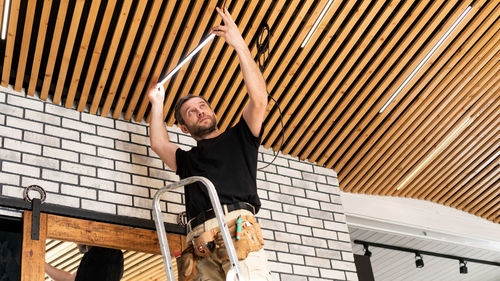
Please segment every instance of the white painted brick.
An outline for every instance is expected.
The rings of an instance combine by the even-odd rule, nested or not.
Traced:
[[[121,194],[104,191],[98,191],[98,200],[107,202],[131,206],[132,204],[132,196]]]
[[[307,246],[311,246],[319,248],[326,248],[327,246],[328,245],[326,240],[324,239],[303,236],[302,239],[302,244]]]
[[[153,204],[153,200],[152,199],[146,198],[134,197],[133,199],[134,203],[133,206],[146,209],[152,209]]]
[[[297,264],[305,264],[304,262],[304,258],[302,255],[298,255],[285,253],[277,253],[278,257],[278,260],[281,262]]]
[[[116,214],[116,206],[113,204],[106,203],[102,202],[88,200],[86,199],[82,199],[81,206],[82,204],[82,209],[92,210],[97,212],[104,213]]]
[[[15,139],[21,140],[22,138],[22,130],[17,129],[4,126],[0,126],[0,134],[3,136]]]
[[[59,168],[59,160],[52,159],[44,157],[37,156],[29,154],[23,154],[22,161],[25,164],[29,164],[33,165],[38,166],[55,169],[58,170]]]
[[[178,175],[177,175],[173,172],[169,170],[162,170],[150,168],[149,171],[149,176],[151,177],[169,181],[179,181],[180,179]]]
[[[70,161],[74,162],[78,162],[78,153],[73,152],[45,146],[44,148],[43,146],[43,156],[61,159]]]
[[[133,143],[142,145],[150,147],[148,146],[152,145],[150,143],[150,138],[148,136],[144,136],[135,134],[131,134],[131,142]]]
[[[96,134],[96,126],[83,122],[65,118],[63,118],[62,121],[62,127],[67,128],[73,129],[84,132],[94,134]]]
[[[282,280],[291,281],[307,281],[308,279],[307,277],[294,274],[294,275],[285,274],[281,274],[281,278]]]
[[[352,251],[352,247],[351,243],[338,241],[329,240],[328,243],[328,247],[331,249],[343,251]]]
[[[293,273],[292,272],[292,267],[290,264],[286,264],[274,262],[269,261],[268,264],[272,272]],[[286,279],[282,279],[280,280],[284,280]]]
[[[257,193],[259,197],[260,198],[265,199],[269,199],[267,191],[266,191],[259,189],[258,188]]]
[[[168,133],[168,137],[170,141],[175,143],[179,143],[179,137],[178,139],[179,134],[173,132],[172,133],[170,128],[168,128],[167,135]],[[150,136],[150,134],[148,131],[148,136]]]
[[[114,169],[114,161],[100,157],[97,157],[85,154],[81,154],[83,155],[80,155],[80,163],[85,164],[102,168]]]
[[[314,165],[314,173],[324,175],[326,176],[337,177],[337,173],[332,169],[320,166]]]
[[[86,198],[96,200],[97,198],[97,193],[95,189],[83,187],[75,186],[65,184],[61,184],[61,193],[64,194],[72,195],[73,196]]]
[[[315,256],[315,248],[313,247],[304,246],[295,244],[291,244],[289,245],[290,251],[290,253],[296,254],[300,254],[306,256]]]
[[[5,103],[6,101],[6,94],[4,92],[0,92],[0,101],[1,103]],[[3,91],[4,87],[2,87],[1,86],[0,91]]]
[[[299,235],[292,234],[285,232],[281,232],[277,231],[273,234],[275,234],[275,240],[278,241],[286,242],[291,243],[299,244],[301,243],[301,239]]]
[[[6,118],[6,124],[7,126],[26,130],[33,131],[41,133],[43,132],[43,124],[36,122],[26,120],[14,117],[8,116]]]
[[[5,148],[19,151],[26,152],[38,155],[42,154],[41,153],[41,146],[39,145],[26,142],[22,141],[14,140],[6,138],[4,140],[4,146]]]
[[[80,114],[81,113],[72,109],[68,109],[63,106],[49,103],[45,103],[45,112],[68,118],[75,119],[79,119]]]
[[[309,215],[312,217],[321,219],[325,220],[329,220],[332,221],[333,219],[333,214],[330,212],[323,211],[311,209],[309,211]]]
[[[338,280],[346,280],[345,274],[344,271],[334,270],[320,268],[320,275],[322,278],[326,278]]]
[[[334,186],[338,188],[339,186],[338,178],[336,177],[327,177],[327,183],[332,186]]]
[[[295,197],[295,202],[297,206],[302,206],[310,208],[319,208],[319,204],[318,201],[313,200],[309,199],[307,199],[299,197]]]
[[[313,228],[313,235],[314,237],[318,237],[328,239],[332,239],[337,240],[337,232],[328,230],[320,229],[315,228],[314,230]]]
[[[134,124],[130,122],[126,122],[118,120],[116,120],[115,123],[116,129],[124,131],[126,131],[139,134],[142,135],[146,135],[147,132],[146,127],[147,126],[136,124]]]
[[[80,137],[80,133],[77,131],[62,128],[49,125],[45,125],[45,134],[55,136],[62,138],[70,139],[74,140],[79,141]]]
[[[104,117],[86,113],[82,113],[81,116],[81,121],[94,124],[96,125],[110,127],[114,127],[114,119]]]
[[[298,218],[299,220],[299,224],[318,228],[323,228],[323,221],[319,219],[315,219],[310,217],[304,217],[300,216]]]
[[[168,223],[177,224],[177,215],[168,213],[162,213],[162,216],[165,223]]]
[[[278,184],[269,182],[268,181],[258,180],[257,181],[257,187],[260,188],[264,189],[269,191],[280,192],[280,187]]]
[[[120,193],[122,193],[139,196],[145,197],[149,197],[149,189],[133,185],[126,184],[120,183],[116,183],[116,191]]]
[[[27,131],[24,134],[24,140],[30,142],[39,144],[47,146],[60,147],[60,139],[55,137],[45,135]]]
[[[327,249],[321,249],[317,248],[316,251],[317,258],[318,257],[329,259],[341,259],[341,252],[339,251]]]
[[[338,222],[346,223],[346,218],[344,214],[334,213],[334,219],[337,223]]]
[[[4,208],[0,208],[0,215],[7,217],[11,217],[22,218],[23,213],[22,210],[10,209]]]
[[[300,171],[283,167],[277,166],[278,174],[285,176],[296,178],[302,178],[301,173]]]
[[[339,190],[337,186],[330,185],[328,184],[324,184],[318,183],[317,186],[318,191],[325,193],[338,195],[339,194]]]
[[[267,173],[271,173],[275,174],[279,172],[278,171],[275,165],[270,165],[264,164],[259,162],[257,166],[259,171],[262,171]]]
[[[129,174],[110,170],[99,168],[97,172],[97,176],[98,178],[107,179],[111,179],[115,181],[120,182],[131,183],[131,178]]]
[[[270,240],[274,241],[275,240],[274,236],[274,232],[269,230],[263,229],[262,228],[262,232],[264,240]]]
[[[286,226],[287,232],[292,233],[298,234],[311,236],[312,232],[310,227],[297,225],[295,224],[291,224],[287,223]]]
[[[147,167],[141,165],[137,165],[119,161],[116,161],[115,164],[116,170],[134,174],[138,174],[147,176],[148,172],[148,171]]]
[[[309,163],[300,161],[301,162],[297,161],[288,160],[290,168],[303,171],[309,172],[313,172],[313,165]]]
[[[178,139],[179,144],[188,145],[186,146],[193,147],[197,145],[197,142],[190,136],[180,135],[179,134]]]
[[[343,232],[349,233],[348,228],[346,223],[329,221],[325,221],[325,229],[338,231]]]
[[[18,175],[7,173],[0,172],[0,179],[1,177],[0,183],[5,185],[7,184],[19,186],[20,184],[20,176]]]
[[[144,165],[149,167],[153,167],[162,169],[163,167],[163,162],[158,158],[154,158],[146,156],[136,154],[132,154],[132,163],[134,163]]]
[[[7,95],[7,103],[13,105],[20,106],[20,107],[33,109],[39,111],[43,111],[43,102],[39,100],[31,99],[28,97],[24,97],[12,95]]]
[[[306,180],[321,183],[327,183],[326,178],[325,176],[311,173],[306,172],[302,172],[302,176],[304,180]]]
[[[322,202],[320,202],[321,209],[327,211],[333,212],[344,213],[344,210],[342,205],[328,203]]]
[[[154,179],[147,177],[132,175],[132,183],[135,185],[139,185],[143,186],[156,188],[160,188],[164,186],[164,181],[162,180]]]
[[[286,225],[282,222],[280,222],[272,220],[263,219],[259,219],[259,222],[262,228],[269,229],[269,230],[286,231],[285,226]]]
[[[89,176],[94,177],[96,176],[96,169],[97,168],[84,165],[73,163],[63,161],[62,163],[61,161],[61,170],[64,171],[74,173],[76,174]]]
[[[26,110],[24,118],[28,120],[31,120],[48,124],[57,125],[55,126],[60,126],[61,122],[61,118],[60,117],[49,114],[39,112],[30,110]]]
[[[19,152],[14,151],[6,149],[0,149],[0,160],[9,160],[15,162],[21,162],[21,153]]]
[[[296,274],[310,276],[319,277],[319,270],[318,268],[303,266],[297,265],[293,265],[293,270],[295,275]],[[305,280],[307,281],[308,279],[306,278]]]
[[[73,174],[62,172],[51,170],[45,169],[45,167],[42,171],[42,178],[45,179],[54,181],[59,182],[64,182],[77,185],[78,183],[78,176]]]
[[[62,148],[78,152],[92,155],[96,155],[96,147],[93,145],[85,144],[78,142],[63,139],[62,142]]]
[[[12,186],[4,184],[2,187],[2,195],[8,197],[23,198],[23,194],[24,188],[22,188],[18,186]]]
[[[150,220],[151,218],[151,211],[149,210],[134,208],[126,206],[118,206],[118,215],[130,217],[134,217],[139,218]]]
[[[167,201],[166,207],[167,205],[166,210],[170,213],[178,214],[185,211],[186,211],[186,209],[184,205],[180,204],[176,204],[168,202]]]
[[[318,192],[309,190],[306,190],[306,197],[310,199],[314,199],[315,200],[328,202],[330,201],[330,197],[329,194],[325,193]]]
[[[341,252],[342,258],[342,260],[347,261],[355,262],[354,261],[354,256],[352,252],[347,252],[343,251]]]
[[[290,245],[286,243],[273,241],[269,240],[270,241],[265,241],[265,247],[267,250],[271,250],[283,252],[289,252],[288,245]]]
[[[272,192],[269,192],[269,199],[275,201],[285,203],[294,204],[294,197],[289,195]]]
[[[279,175],[274,174],[266,173],[266,178],[268,181],[277,183],[287,185],[291,185],[291,179],[287,177]]]
[[[116,149],[119,150],[136,153],[138,154],[147,155],[147,147],[142,145],[138,145],[130,143],[117,140],[115,143]]]
[[[355,273],[356,269],[355,264],[352,262],[348,262],[335,260],[331,260],[333,270],[334,269],[341,270],[354,271]]]
[[[0,111],[3,115],[4,114],[21,118],[23,118],[23,108],[10,105],[2,104],[0,104]]]
[[[357,274],[358,273],[352,272],[345,272],[347,280],[352,281],[357,281],[359,280]]]
[[[281,157],[278,157],[274,160],[273,165],[277,165],[287,167],[289,166],[289,164],[287,160]],[[272,163],[270,162],[273,161],[274,157],[274,155],[263,154],[264,164]]]
[[[18,174],[35,177],[39,177],[40,175],[40,168],[35,167],[16,163],[8,162],[4,161],[2,164],[2,169],[4,172],[8,172],[16,174]]]
[[[44,202],[48,203],[66,206],[69,207],[79,208],[80,206],[80,199],[76,197],[67,196],[59,194],[49,193],[47,193],[46,201]]]
[[[305,197],[305,193],[304,189],[298,188],[293,187],[284,185],[280,185],[280,191],[281,193],[290,194],[296,196]]]
[[[3,125],[5,124],[5,115],[1,114],[0,115],[0,124]]]
[[[292,179],[292,186],[302,188],[313,190],[316,190],[316,183],[309,181],[302,180],[298,179]]]
[[[103,190],[114,191],[114,182],[109,180],[104,180],[93,177],[80,176],[80,185],[83,186],[93,187],[94,188]]]
[[[264,208],[267,209],[280,212],[281,210],[282,212],[282,204],[278,202],[269,201],[261,198],[261,203]]]
[[[97,149],[97,156],[119,160],[127,162],[130,162],[130,157],[131,159],[130,153],[120,151],[116,151],[116,150],[99,147]]]
[[[48,192],[59,193],[59,183],[50,181],[46,181],[39,178],[35,178],[25,177],[23,176],[21,179],[21,185],[25,187],[32,185],[38,185],[46,191]]]
[[[272,211],[272,218],[275,220],[287,222],[292,223],[298,223],[298,220],[296,215],[282,213],[280,212]]]
[[[305,256],[305,261],[306,265],[310,266],[326,268],[330,269],[331,268],[331,264],[329,259],[324,258],[320,258],[309,256]]]
[[[261,208],[258,214],[257,213],[257,218],[262,219],[260,218],[265,219],[271,219],[271,214],[269,210],[263,209]]]
[[[182,198],[183,194],[175,192],[170,192],[164,197],[168,197],[168,201],[174,203],[183,204]],[[156,189],[152,189],[151,192],[151,196],[152,198],[155,194],[157,190]]]
[[[114,148],[114,140],[109,138],[101,137],[99,136],[82,133],[81,136],[81,140],[82,142],[92,144],[98,146],[102,146],[112,148]]]
[[[265,178],[266,180],[265,173],[259,170],[257,170],[257,177],[256,175],[257,180],[265,180]]]
[[[307,216],[308,214],[308,209],[306,208],[299,207],[292,205],[283,204],[283,211],[287,213],[290,213],[298,215],[302,215]]]
[[[342,205],[342,203],[340,195],[330,195],[330,199],[331,203],[338,204],[338,205]]]
[[[97,127],[97,135],[98,135],[115,139],[121,139],[119,140],[129,141],[130,139],[130,133],[116,130],[117,129],[113,129],[102,127]]]

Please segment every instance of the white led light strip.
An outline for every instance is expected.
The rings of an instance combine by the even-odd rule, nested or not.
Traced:
[[[7,24],[9,16],[10,0],[6,0],[4,4],[3,18],[2,23],[2,30],[1,39],[4,40],[6,39],[7,29]]]
[[[329,0],[327,4],[325,6],[318,18],[302,43],[301,48],[304,48],[307,43],[314,33],[317,28],[319,24],[322,20],[324,16],[333,2],[333,0]]]

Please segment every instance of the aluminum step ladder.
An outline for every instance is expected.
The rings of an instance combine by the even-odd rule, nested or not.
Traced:
[[[237,256],[226,222],[224,220],[224,216],[221,204],[220,204],[217,193],[214,186],[211,181],[204,177],[197,176],[193,176],[171,184],[159,189],[156,193],[153,200],[153,215],[155,222],[160,246],[163,257],[163,261],[168,281],[176,281],[173,269],[173,265],[168,244],[160,203],[160,198],[164,193],[195,182],[200,182],[207,188],[213,209],[215,213],[222,235],[228,254],[229,259],[231,263],[231,269],[227,272],[226,281],[233,280],[245,281],[241,273]]]

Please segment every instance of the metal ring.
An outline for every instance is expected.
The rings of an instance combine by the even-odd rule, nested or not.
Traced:
[[[185,211],[180,213],[177,216],[177,224],[183,227],[186,226],[187,222],[187,214]]]
[[[44,202],[46,198],[46,194],[45,190],[41,187],[37,185],[31,185],[27,187],[26,187],[23,192],[23,197],[25,201],[32,202],[32,200],[29,196],[28,194],[30,190],[34,190],[38,192],[40,194],[41,198],[40,197],[41,202]]]

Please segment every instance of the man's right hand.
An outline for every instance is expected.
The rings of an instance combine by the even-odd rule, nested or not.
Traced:
[[[157,84],[149,90],[148,94],[148,98],[152,105],[159,104],[163,104],[165,96],[165,92],[164,88],[162,84]]]

